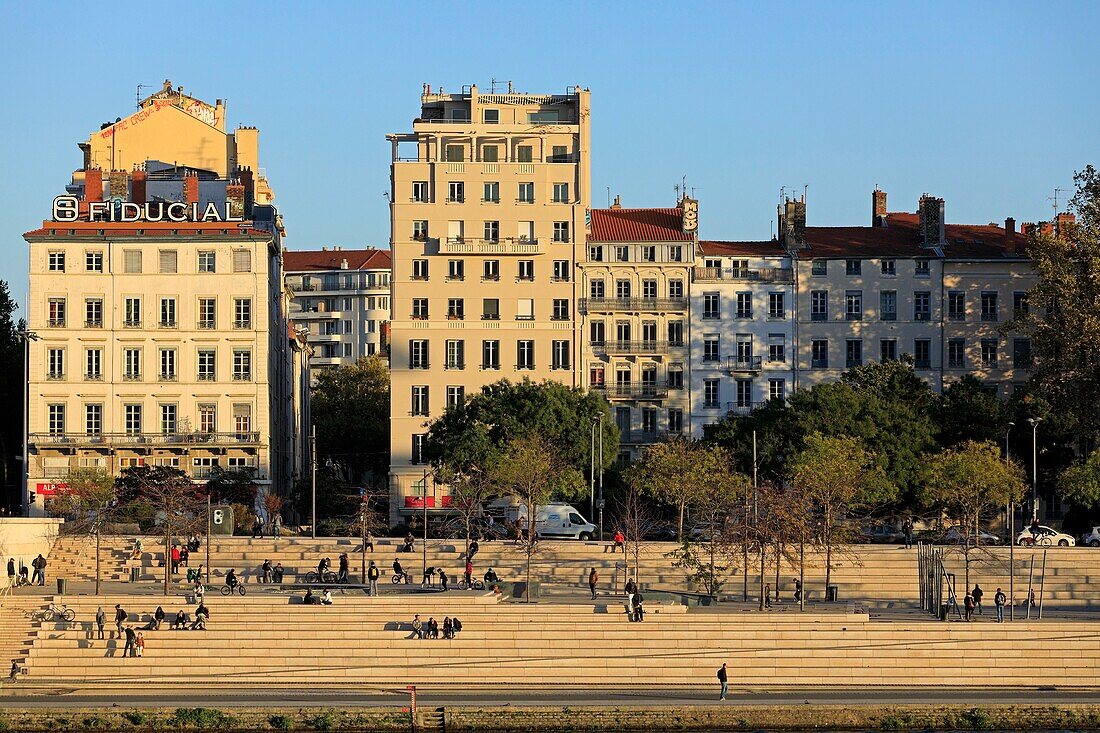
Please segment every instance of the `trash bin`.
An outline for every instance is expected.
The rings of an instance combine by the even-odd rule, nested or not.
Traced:
[[[63,578],[57,578],[56,583],[57,591],[58,595],[64,595],[66,587],[66,580]]]
[[[826,602],[836,602],[838,599],[838,585],[830,585],[827,587]]]
[[[139,572],[139,568],[135,566],[130,567],[130,582],[134,583],[138,582]]]
[[[939,614],[939,621],[947,621],[950,607],[948,603],[944,603],[940,605]]]

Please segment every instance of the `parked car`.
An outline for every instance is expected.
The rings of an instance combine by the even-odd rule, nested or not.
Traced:
[[[1081,544],[1090,547],[1100,547],[1100,526],[1093,526],[1089,532],[1082,535]]]
[[[903,542],[905,537],[904,533],[893,526],[882,522],[881,524],[871,525],[861,528],[859,537],[862,542],[871,543],[894,544],[898,544]]]
[[[974,538],[973,533],[963,529],[960,525],[956,525],[949,528],[945,533],[943,537],[943,542],[951,544],[962,544],[966,537]],[[977,537],[977,544],[982,545],[999,545],[1003,540],[998,536],[985,531],[979,530]]]
[[[1031,527],[1025,528],[1017,535],[1016,542],[1020,545],[1057,546],[1067,547],[1076,545],[1076,541],[1071,535],[1060,532],[1048,526],[1041,525],[1033,532]]]

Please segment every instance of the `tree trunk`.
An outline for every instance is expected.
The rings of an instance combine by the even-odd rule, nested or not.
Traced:
[[[780,599],[780,594],[779,590],[780,580],[781,547],[781,544],[777,543],[776,547],[775,564],[775,585],[773,590],[774,594],[774,599],[777,603]]]
[[[96,558],[96,578],[95,595],[100,595],[101,589],[101,569],[100,554],[101,550],[100,546],[101,542],[101,534],[100,529],[97,528],[96,535]]]
[[[165,548],[164,559],[164,582],[163,593],[166,597],[169,593],[169,588],[171,572],[171,560],[170,545],[171,533],[167,518],[168,513],[166,511],[165,537],[164,550]]]
[[[748,539],[749,535],[748,510],[748,492],[747,487],[744,495],[743,528],[742,537],[743,559],[742,574],[743,572],[743,602],[747,603],[748,599]]]
[[[823,528],[823,536],[826,546],[826,555],[825,598],[828,599],[828,589],[831,582],[831,552],[832,548],[831,543],[832,538],[831,527],[831,508],[826,507],[824,519],[825,525]]]
[[[800,539],[799,568],[799,610],[804,612],[805,590],[804,567],[805,538],[804,532]]]
[[[678,524],[678,542],[683,543],[684,540],[683,535],[683,530],[685,513],[686,505],[682,501],[679,505]]]
[[[764,611],[766,601],[765,594],[765,566],[766,552],[764,544],[760,537],[758,538],[759,550],[759,610]]]

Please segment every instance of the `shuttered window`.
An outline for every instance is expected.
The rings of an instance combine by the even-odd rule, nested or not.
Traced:
[[[242,249],[233,251],[233,272],[251,272],[251,251]]]
[[[174,250],[161,250],[159,253],[159,272],[165,274],[172,274],[177,273],[177,252]]]
[[[124,250],[124,269],[125,273],[142,273],[142,252],[139,250]]]

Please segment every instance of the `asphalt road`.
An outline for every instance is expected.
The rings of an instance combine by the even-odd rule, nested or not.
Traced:
[[[987,704],[1040,704],[1049,705],[1100,704],[1100,688],[1011,688],[997,689],[895,688],[865,688],[761,689],[731,686],[727,702],[717,701],[717,684],[714,688],[618,689],[534,689],[482,690],[418,687],[419,706],[586,706],[753,705],[767,706],[778,705]],[[0,708],[147,707],[253,707],[259,705],[278,707],[315,706],[342,707],[401,707],[409,704],[409,693],[403,688],[357,688],[353,686],[327,686],[311,689],[274,687],[162,688],[149,693],[120,689],[109,692],[75,687],[28,686],[18,683],[0,688]]]

